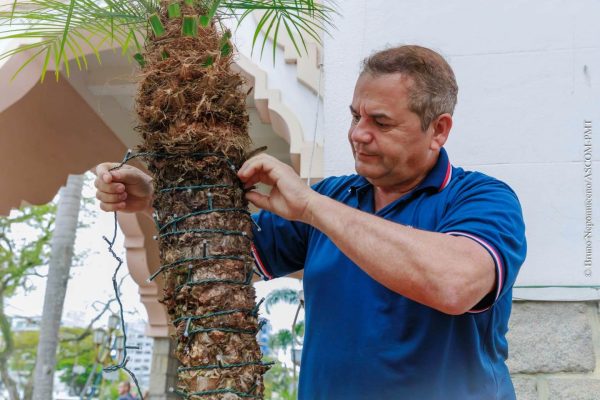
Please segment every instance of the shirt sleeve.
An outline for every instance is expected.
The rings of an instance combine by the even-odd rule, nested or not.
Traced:
[[[478,173],[477,179],[462,185],[444,213],[438,231],[447,234],[466,237],[478,243],[491,255],[496,267],[496,278],[495,289],[482,299],[470,312],[474,313],[486,311],[500,298],[511,290],[526,254],[525,227],[520,204],[516,195],[505,183]]]
[[[306,257],[309,226],[303,223],[286,220],[272,213],[265,211],[252,215],[256,223],[253,229],[254,241],[252,249],[257,271],[262,278],[266,280],[284,276],[303,269]]]

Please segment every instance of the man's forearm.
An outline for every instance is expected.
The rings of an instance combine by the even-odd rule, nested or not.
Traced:
[[[470,309],[493,288],[495,279],[494,265],[491,256],[478,244],[467,238],[426,231],[410,228],[352,208],[322,195],[313,197],[304,221],[326,234],[338,247],[347,256],[369,275],[384,286],[408,298],[449,314],[462,314]]]

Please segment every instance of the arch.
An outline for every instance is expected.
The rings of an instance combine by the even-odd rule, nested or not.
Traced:
[[[262,122],[271,124],[274,131],[290,144],[290,155],[293,166],[303,179],[307,179],[310,173],[310,179],[319,179],[323,177],[323,149],[321,144],[305,141],[302,127],[295,113],[281,101],[281,90],[269,89],[267,84],[268,74],[244,54],[239,54],[234,66],[246,79],[248,83],[253,89],[253,96],[257,110]]]
[[[3,153],[0,177],[0,183],[11,188],[10,195],[3,196],[0,202],[0,213],[8,213],[11,207],[19,206],[24,200],[37,205],[50,201],[70,173],[81,173],[102,161],[120,159],[125,152],[127,139],[119,132],[115,132],[102,116],[102,111],[91,99],[96,95],[87,88],[80,88],[81,82],[71,82],[63,77],[56,83],[51,73],[43,85],[39,81],[41,67],[40,63],[32,62],[24,69],[0,103],[0,149]],[[313,155],[313,144],[305,141],[301,125],[293,111],[282,102],[280,90],[268,89],[266,73],[244,55],[240,54],[233,67],[245,76],[248,84],[254,88],[253,99],[261,121],[271,124],[274,132],[288,142],[292,164],[302,178],[306,178],[310,169],[313,176],[322,177],[322,147],[317,144]],[[159,276],[156,281],[149,283],[145,279],[158,269],[159,262],[157,245],[153,238],[155,231],[154,223],[145,215],[118,214],[118,222],[125,236],[127,266],[132,277],[139,287],[140,299],[148,313],[147,335],[154,337],[168,337],[170,328],[165,310],[159,302],[163,286]],[[7,82],[28,56],[24,53],[12,57],[0,66],[0,80]],[[131,89],[134,93],[135,85],[128,88],[120,81],[117,89],[121,92]],[[31,171],[28,175],[14,176],[14,170]],[[122,108],[122,118],[129,119],[129,111]],[[63,118],[65,109],[69,109],[69,118]],[[132,67],[124,61],[122,68]],[[102,95],[111,89],[109,83]],[[31,118],[40,114],[45,118]],[[103,67],[90,66],[90,70]]]

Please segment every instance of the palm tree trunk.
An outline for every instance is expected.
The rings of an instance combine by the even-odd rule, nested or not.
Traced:
[[[159,227],[158,237],[165,291],[163,300],[175,328],[174,338],[177,342],[175,355],[182,364],[178,371],[177,392],[185,397],[205,400],[255,398],[263,398],[263,375],[267,368],[261,361],[262,356],[255,336],[259,329],[254,289],[252,285],[251,223],[243,188],[235,172],[243,162],[250,142],[245,102],[246,94],[240,91],[243,79],[229,68],[232,62],[228,38],[212,24],[200,29],[197,37],[181,36],[181,18],[167,19],[166,3],[162,3],[161,19],[166,29],[165,34],[148,42],[144,56],[145,62],[136,103],[143,143],[140,150],[148,153],[149,169],[154,176],[156,221]],[[181,3],[182,15],[202,14],[206,11]]]
[[[58,336],[71,264],[81,200],[81,195],[84,179],[83,175],[70,175],[66,186],[60,189],[55,228],[53,235],[48,277],[46,287],[42,317],[40,327],[40,333],[35,370],[33,396],[33,400],[44,400],[52,397],[54,374],[56,363],[56,354],[58,343]]]

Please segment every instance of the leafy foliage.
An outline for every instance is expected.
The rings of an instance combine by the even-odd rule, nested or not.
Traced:
[[[10,321],[4,310],[5,300],[13,296],[18,289],[31,290],[32,286],[29,277],[33,275],[40,276],[39,271],[40,267],[46,264],[50,253],[50,242],[55,219],[56,207],[53,203],[47,205],[26,207],[13,213],[7,217],[0,217],[0,375],[4,384],[8,389],[11,399],[17,398],[18,394],[17,382],[12,378],[8,372],[9,363],[17,345],[11,327]],[[25,379],[23,389],[27,394],[31,385],[31,380]],[[31,360],[24,355],[20,361],[26,363]],[[29,367],[22,366],[26,373]]]
[[[264,376],[265,386],[265,398],[269,399],[296,400],[296,391],[291,370],[280,363],[276,363]]]
[[[293,341],[293,337],[291,331],[286,329],[283,329],[270,336],[269,341],[269,347],[273,350],[283,350],[285,353],[291,346]]]
[[[0,39],[19,39],[20,46],[0,53],[0,60],[25,51],[28,57],[16,74],[37,58],[43,58],[42,82],[49,67],[53,67],[57,81],[64,66],[66,76],[70,75],[69,59],[74,59],[80,70],[88,66],[86,55],[92,52],[101,63],[100,52],[105,45],[121,47],[123,54],[129,54],[138,60],[143,47],[143,43],[152,31],[149,27],[158,9],[159,0],[71,0],[67,1],[53,0],[16,0],[0,9],[0,26],[6,27],[0,34]],[[253,38],[253,45],[257,44],[261,28],[265,28],[261,50],[264,49],[270,32],[276,39],[282,29],[287,32],[298,52],[300,52],[299,40],[306,50],[303,32],[320,42],[320,29],[332,28],[330,16],[334,10],[333,6],[318,3],[313,0],[194,0],[194,7],[201,15],[194,16],[204,27],[215,18],[219,21],[233,16],[240,23],[255,10],[263,11]],[[274,40],[272,49],[275,55],[276,44]]]
[[[49,257],[51,236],[55,220],[56,204],[46,204],[48,205],[26,207],[14,213],[8,217],[0,217],[0,296],[4,298],[11,297],[18,288],[30,289],[28,277],[36,274],[36,268],[45,264]]]
[[[265,394],[266,398],[291,400],[296,399],[297,394],[296,377],[296,364],[290,368],[282,363],[277,363],[274,367],[265,374]],[[293,331],[286,329],[282,329],[274,333],[269,336],[268,345],[271,350],[277,355],[280,350],[284,355],[289,354],[293,357],[292,352],[302,345],[302,339],[304,335],[305,325],[305,321],[297,321],[298,313],[294,320]],[[284,288],[275,290],[269,293],[265,300],[265,308],[269,314],[272,307],[282,302],[293,305],[299,305],[303,300],[302,291],[288,288]]]
[[[268,294],[265,300],[265,306],[267,313],[270,313],[271,308],[276,304],[281,302],[293,305],[297,305],[300,301],[300,295],[299,291],[292,289],[286,288],[278,289],[273,291]]]
[[[57,371],[61,371],[59,379],[67,385],[72,393],[78,393],[82,390],[94,364],[95,350],[94,345],[90,336],[81,335],[85,332],[85,328],[66,327],[62,327],[60,331],[60,337],[57,364]],[[16,371],[26,379],[32,378],[39,338],[39,331],[22,331],[14,333],[14,351],[9,364],[11,370]],[[77,373],[75,366],[82,366],[86,369],[81,373]]]
[[[86,329],[84,328],[62,327],[59,336],[60,336],[59,347],[57,354],[57,371],[63,371],[60,375],[60,380],[68,385],[68,386],[73,393],[80,393],[84,386],[94,364],[95,350],[91,335],[85,335]],[[82,366],[86,369],[81,373],[77,373],[75,366]]]

